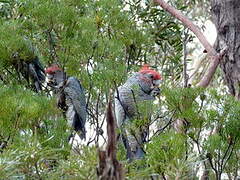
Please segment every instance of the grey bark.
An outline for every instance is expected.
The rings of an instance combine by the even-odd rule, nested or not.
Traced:
[[[220,66],[223,72],[224,79],[228,87],[231,94],[240,100],[240,0],[211,0],[211,10],[212,20],[216,27],[218,35],[217,34],[217,39],[215,43],[215,47],[218,52],[223,49],[227,46],[228,50],[220,62]]]

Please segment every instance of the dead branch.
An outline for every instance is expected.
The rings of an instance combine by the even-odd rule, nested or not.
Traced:
[[[116,147],[117,141],[116,137],[116,133],[115,128],[116,130],[115,120],[112,110],[111,100],[110,98],[108,105],[107,112],[107,116],[106,121],[107,119],[107,134],[108,138],[106,151],[99,150],[99,164],[97,168],[97,175],[99,180],[122,180],[123,178],[123,171],[122,166],[118,161],[116,157],[116,151],[117,153]]]

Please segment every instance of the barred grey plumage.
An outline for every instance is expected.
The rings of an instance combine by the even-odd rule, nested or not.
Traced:
[[[34,60],[30,63],[29,63],[28,67],[29,65],[29,75],[33,82],[36,90],[38,92],[42,90],[42,84],[45,80],[44,68],[43,68],[41,63],[40,62],[38,57],[36,56]]]
[[[85,140],[86,136],[86,131],[85,127],[87,111],[86,113],[86,103],[84,90],[81,85],[79,81],[79,80],[74,77],[70,77],[68,78],[67,78],[65,86],[62,93],[64,93],[66,100],[67,111],[66,112],[66,116],[70,124],[74,129],[76,131],[81,133],[79,134],[82,139],[84,138]]]
[[[83,88],[80,82],[77,78],[73,77],[67,77],[63,71],[59,68],[56,68],[56,66],[52,66],[52,67],[47,68],[45,72],[49,75],[50,82],[49,85],[53,87],[57,90],[58,98],[58,107],[62,109],[63,110],[69,125],[71,127],[77,132],[81,139],[85,139],[86,137],[86,131],[85,126],[87,113],[86,106],[86,102],[85,93]]]
[[[151,114],[151,106],[152,102],[155,98],[155,96],[159,94],[160,90],[158,87],[159,81],[161,78],[160,74],[155,71],[150,69],[147,67],[143,67],[141,71],[133,74],[122,86],[118,87],[115,93],[115,112],[116,116],[117,124],[121,131],[121,136],[125,147],[127,151],[127,157],[129,160],[142,158],[144,155],[143,144],[146,138],[148,132],[147,131],[145,126],[144,128],[144,123],[140,125],[136,125],[136,123],[139,120],[149,119],[148,118]]]

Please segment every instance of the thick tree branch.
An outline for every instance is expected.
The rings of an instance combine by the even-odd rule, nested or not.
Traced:
[[[224,48],[226,49],[223,49],[220,53],[215,56],[211,56],[211,62],[205,75],[200,81],[197,85],[199,87],[207,87],[209,84],[217,68],[219,63],[220,63],[220,61],[225,54],[227,50],[227,47]]]
[[[205,75],[197,85],[199,87],[207,87],[209,84],[214,74],[222,56],[218,54],[215,50],[207,40],[201,31],[189,18],[184,15],[178,10],[168,4],[163,0],[154,0],[154,2],[155,2],[161,6],[164,10],[168,11],[168,12],[179,20],[188,28],[194,33],[204,47],[211,59],[211,62],[206,74]]]

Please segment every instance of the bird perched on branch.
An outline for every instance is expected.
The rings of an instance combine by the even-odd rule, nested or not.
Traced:
[[[147,128],[145,127],[151,113],[150,109],[152,102],[156,96],[160,94],[160,90],[159,85],[161,81],[161,75],[156,71],[152,69],[147,65],[144,65],[139,72],[134,73],[122,86],[118,87],[115,93],[115,111],[118,127],[120,128],[122,140],[127,152],[127,157],[129,160],[142,158],[144,155],[143,144],[145,141],[148,134]]]
[[[13,61],[13,65],[17,72],[21,74],[24,78],[31,86],[36,92],[40,92],[42,89],[45,78],[44,69],[38,57],[34,54],[34,50],[29,57],[29,59],[23,59],[20,57],[18,52],[14,53],[12,56]]]
[[[49,86],[54,88],[54,89],[58,95],[57,100],[58,107],[63,110],[65,116],[68,121],[68,123],[78,134],[81,139],[85,139],[86,137],[86,131],[85,126],[87,113],[86,110],[86,102],[84,90],[80,82],[77,78],[73,77],[67,77],[65,72],[57,65],[53,65],[44,70],[47,75],[48,80],[48,84]]]

